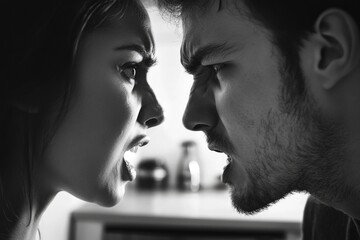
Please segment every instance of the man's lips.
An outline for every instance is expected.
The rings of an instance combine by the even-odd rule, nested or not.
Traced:
[[[229,153],[226,152],[226,150],[222,150],[225,148],[217,147],[219,146],[213,144],[209,144],[208,146],[209,150],[214,151],[218,153],[223,153],[227,155],[228,156],[227,160],[228,158],[228,162],[231,161],[231,157]]]
[[[227,155],[227,164],[224,168],[224,170],[222,176],[222,182],[225,183],[230,183],[230,171],[232,164],[232,160],[231,156],[224,151],[222,150],[224,149],[214,144],[209,143],[208,148],[212,151],[218,152],[219,153],[223,153]]]
[[[221,148],[216,145],[212,143],[209,143],[208,146],[209,150],[214,151],[219,153],[223,153],[224,152]]]
[[[232,161],[230,156],[228,156],[227,160],[228,164],[224,167],[224,170],[222,176],[222,182],[225,183],[230,183],[230,170],[232,165]]]

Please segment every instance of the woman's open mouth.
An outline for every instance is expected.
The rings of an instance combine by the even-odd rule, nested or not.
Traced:
[[[131,143],[129,144],[129,148],[124,154],[123,161],[121,165],[121,179],[124,181],[133,181],[136,177],[136,171],[134,165],[135,155],[138,150],[139,147],[142,147],[148,144],[150,140],[149,139],[146,135],[140,135],[136,137],[135,137]]]
[[[121,165],[121,179],[124,181],[133,181],[136,177],[136,171],[134,166],[133,165],[134,154],[136,153],[139,147],[138,145],[132,148],[124,153],[123,162]]]

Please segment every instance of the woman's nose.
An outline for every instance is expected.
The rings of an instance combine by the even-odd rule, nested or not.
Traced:
[[[183,117],[183,123],[186,128],[193,131],[206,131],[216,126],[217,122],[217,113],[216,108],[213,101],[209,95],[204,95],[196,93],[192,93],[189,98]]]
[[[144,95],[142,102],[142,107],[141,109],[138,117],[138,121],[143,125],[149,128],[154,127],[162,123],[164,120],[163,110],[161,106],[157,100],[155,95],[153,91],[149,88]]]

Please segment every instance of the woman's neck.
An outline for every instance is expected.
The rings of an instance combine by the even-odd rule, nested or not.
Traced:
[[[1,172],[0,181],[2,189],[0,189],[0,239],[11,240],[37,240],[38,230],[40,219],[43,213],[56,194],[45,190],[46,189],[43,182],[42,183],[36,179],[32,179],[32,190],[29,190],[29,187],[26,181],[17,174],[13,175],[4,173]],[[34,176],[40,176],[38,174],[34,174]],[[6,181],[1,181],[1,179],[6,179]]]
[[[8,238],[6,239],[13,240],[37,240],[37,237],[39,219],[30,219],[29,217],[29,213],[28,213],[24,211],[18,217],[15,222],[12,222],[10,227],[11,229],[9,233],[8,234]]]
[[[32,144],[35,140],[30,137],[23,137],[28,135],[28,130],[26,121],[27,117],[22,115],[20,111],[13,120],[9,130],[12,134],[8,136],[7,147],[4,151],[7,152],[2,157],[0,164],[0,239],[11,240],[36,240],[40,218],[47,207],[56,194],[51,186],[50,182],[45,180],[44,173],[40,159],[33,158],[30,162],[29,149],[33,152]]]
[[[40,220],[43,213],[48,205],[51,201],[52,197],[47,198],[47,201],[41,201],[34,197],[31,202],[27,199],[29,198],[22,193],[22,196],[16,199],[3,199],[0,202],[0,239],[13,240],[37,240],[38,230]],[[4,239],[3,235],[7,236]]]

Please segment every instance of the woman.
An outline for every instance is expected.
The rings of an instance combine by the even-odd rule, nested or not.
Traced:
[[[0,239],[36,239],[39,220],[46,207],[59,191],[66,191],[86,201],[94,202],[103,206],[112,206],[119,202],[124,193],[124,185],[135,177],[133,168],[124,158],[124,153],[129,150],[136,151],[137,147],[147,144],[149,140],[145,130],[163,122],[163,112],[147,81],[147,71],[153,63],[154,45],[147,12],[139,1],[129,0],[74,0],[24,1],[9,1],[2,3],[6,20],[2,27],[6,37],[2,48],[3,58],[7,60],[2,67],[1,111],[0,210]]]

